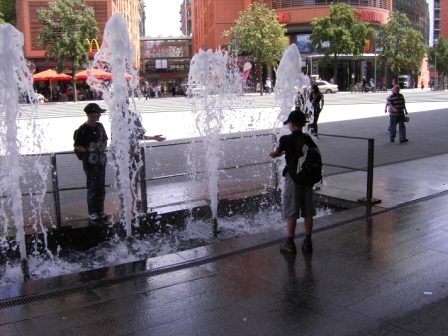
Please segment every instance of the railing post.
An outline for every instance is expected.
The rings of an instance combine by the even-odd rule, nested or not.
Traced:
[[[373,182],[374,160],[374,139],[369,138],[371,139],[368,139],[368,157],[367,178],[367,184],[366,197],[364,198],[358,199],[358,202],[362,203],[373,204],[379,203],[382,201],[381,200],[373,198]]]
[[[140,170],[140,180],[141,200],[141,210],[143,213],[147,213],[148,206],[147,201],[147,196],[146,175],[146,166],[145,151],[145,147],[140,147],[140,149],[141,159],[143,164],[141,169]]]
[[[50,162],[52,179],[53,195],[54,206],[56,218],[56,222],[59,229],[61,226],[61,215],[60,202],[59,191],[58,178],[57,165],[56,156],[54,153],[50,155]]]
[[[276,160],[272,160],[272,172],[274,181],[274,185],[275,189],[278,189],[279,185],[278,168],[278,164],[277,166]],[[277,144],[277,138],[276,134],[272,134],[272,140],[273,144],[272,148],[275,149]]]

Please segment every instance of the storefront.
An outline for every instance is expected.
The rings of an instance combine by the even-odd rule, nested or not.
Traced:
[[[180,37],[169,37],[147,38],[141,38],[140,42],[141,58],[141,67],[140,71],[142,82],[146,82],[150,86],[160,85],[166,92],[172,92],[173,87],[177,87],[177,94],[182,94],[182,88],[188,80],[188,76],[192,54],[192,46],[191,37]]]

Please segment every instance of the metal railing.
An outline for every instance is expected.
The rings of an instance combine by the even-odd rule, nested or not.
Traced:
[[[161,144],[140,147],[143,165],[139,172],[140,208],[142,212],[147,213],[148,209],[147,186],[148,182],[189,176],[208,173],[203,170],[198,170],[191,172],[185,170],[178,173],[164,174],[151,177],[147,177],[147,169],[146,150],[154,148],[171,148],[174,146],[188,146],[192,142],[177,142],[179,143]],[[319,134],[319,136],[326,137],[341,138],[359,140],[363,140],[368,142],[368,157],[367,168],[359,168],[323,162],[323,166],[341,168],[353,171],[363,171],[367,172],[366,191],[366,196],[357,201],[364,204],[375,204],[381,202],[381,200],[373,198],[373,182],[374,160],[374,139],[368,138],[338,135],[324,134]],[[50,159],[50,167],[52,190],[47,190],[45,194],[52,194],[56,225],[60,227],[62,223],[61,204],[60,192],[66,191],[85,190],[86,186],[78,187],[69,187],[61,188],[60,186],[57,156],[62,155],[76,155],[71,151],[69,152],[60,152],[49,154],[43,154],[40,156],[49,155]],[[271,170],[270,177],[272,184],[272,188],[278,189],[279,185],[279,176],[278,167],[276,161],[269,158],[264,150],[263,157],[267,160],[259,160],[256,162],[233,165],[227,165],[219,168],[220,171],[226,171],[234,169],[240,169],[265,165],[271,165]],[[268,133],[263,134],[229,137],[221,139],[221,141],[260,137],[271,137],[270,143],[273,149],[276,144],[278,139],[276,134]],[[203,142],[203,140],[196,140],[193,142],[197,144]],[[22,196],[29,196],[29,194],[22,194]],[[106,185],[106,187],[111,187],[114,185]],[[263,149],[267,150],[265,144]],[[177,205],[180,203],[172,203]]]
[[[264,0],[263,2],[265,3],[273,9],[277,9],[299,7],[327,6],[333,3],[345,3],[351,6],[355,6],[372,7],[372,9],[381,9],[391,11],[392,9],[392,0],[377,0],[373,1],[365,0],[310,0]]]
[[[143,165],[139,172],[139,178],[138,182],[139,186],[140,196],[138,200],[140,204],[140,210],[145,213],[148,211],[147,184],[148,182],[189,176],[208,173],[204,170],[197,170],[193,172],[186,171],[178,173],[161,175],[147,178],[147,169],[146,150],[152,148],[169,148],[175,146],[188,146],[192,142],[178,142],[169,144],[157,144],[157,146],[150,145],[140,147],[141,156]],[[72,152],[59,152],[50,154],[51,177],[52,189],[45,192],[53,195],[53,201],[56,225],[60,227],[62,223],[62,219],[60,199],[60,192],[64,191],[85,190],[86,186],[80,187],[75,187],[61,188],[59,184],[57,158],[60,155],[76,155]],[[219,171],[226,171],[234,169],[239,169],[263,165],[272,165],[272,174],[274,174],[274,185],[276,189],[278,186],[276,167],[276,163],[270,159],[266,159],[257,162],[219,167]],[[227,137],[220,140],[222,141],[258,137],[271,137],[271,146],[273,147],[276,140],[276,135],[269,133],[244,136]],[[203,143],[203,140],[195,140],[194,143],[198,144]],[[178,203],[169,203],[165,206],[169,206],[174,204],[178,205]],[[106,185],[106,187],[112,187],[112,185]]]
[[[366,196],[357,200],[359,202],[365,204],[370,204],[370,205],[379,203],[382,201],[379,199],[373,198],[373,186],[374,164],[374,138],[369,138],[359,137],[338,135],[326,134],[319,133],[319,136],[338,138],[352,139],[357,140],[363,140],[368,142],[367,157],[367,168],[359,168],[341,165],[332,164],[323,162],[323,165],[328,166],[339,168],[347,169],[353,171],[363,171],[367,172],[366,191]]]

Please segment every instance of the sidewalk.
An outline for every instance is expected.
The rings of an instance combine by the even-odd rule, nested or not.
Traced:
[[[388,143],[386,118],[375,118],[322,124],[320,131],[324,133],[374,137],[376,151],[373,196],[382,200],[377,206],[363,206],[315,219],[314,254],[283,255],[279,253],[278,245],[286,236],[283,230],[239,238],[213,245],[114,267],[0,288],[0,335],[271,335],[289,334],[298,335],[443,335],[448,333],[448,212],[448,155],[446,149],[446,111],[440,111],[427,118],[422,113],[412,115],[408,130],[409,144]],[[318,194],[355,201],[365,195],[366,173],[334,171],[326,180]],[[348,159],[342,153],[351,149],[344,147],[332,154],[331,139],[322,136],[319,145],[327,149],[329,160],[340,159],[348,165],[358,165],[358,158]],[[296,240],[301,241],[301,230]]]

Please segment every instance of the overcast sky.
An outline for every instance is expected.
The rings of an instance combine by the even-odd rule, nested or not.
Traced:
[[[165,36],[178,36],[182,33],[180,29],[181,26],[179,13],[182,0],[145,0],[145,4],[146,20],[145,25],[146,35],[155,37],[160,35]]]

